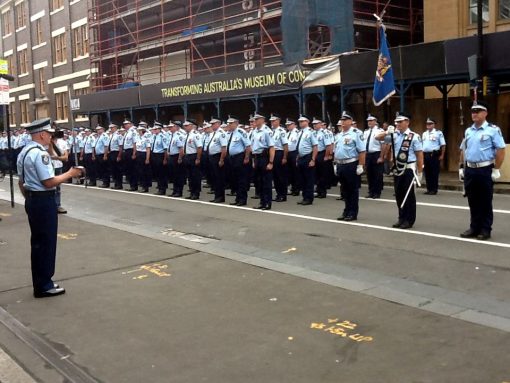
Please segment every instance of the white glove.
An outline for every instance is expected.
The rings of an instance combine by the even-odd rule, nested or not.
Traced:
[[[500,178],[501,177],[500,170],[498,169],[493,168],[492,171],[491,177],[494,182]]]
[[[359,176],[363,174],[364,170],[363,165],[357,165],[356,174]]]
[[[460,168],[458,172],[459,172],[459,180],[462,181],[464,180],[464,169],[462,168]]]
[[[421,186],[423,178],[423,172],[419,172],[418,174],[417,172],[417,178],[419,185],[417,186]]]
[[[387,135],[394,134],[395,132],[395,127],[391,125],[389,125],[387,129]]]

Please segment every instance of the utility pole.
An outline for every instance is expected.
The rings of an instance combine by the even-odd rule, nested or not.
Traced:
[[[477,54],[477,85],[475,98],[483,94],[483,79],[484,71],[483,64],[484,58],[483,29],[483,0],[477,0],[477,39],[478,43]]]

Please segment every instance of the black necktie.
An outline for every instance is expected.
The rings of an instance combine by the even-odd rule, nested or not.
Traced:
[[[371,127],[369,134],[366,145],[366,151],[368,154],[369,149],[370,141],[373,130]]]
[[[233,137],[236,131],[235,129],[233,132],[232,130],[230,137],[228,141],[227,148],[227,155],[230,155],[230,145]]]
[[[154,148],[155,148],[156,141],[158,138],[159,134],[154,137],[154,142],[153,140],[151,151],[154,152]]]
[[[297,144],[296,148],[299,154],[299,147],[302,136],[304,132],[304,131],[303,129],[300,133]]]
[[[209,152],[209,150],[210,146],[214,139],[216,132],[216,130],[213,134],[212,138],[211,139],[208,144],[207,148],[207,152]]]
[[[171,140],[169,141],[168,152],[170,153],[173,141],[174,133],[172,133],[171,136]]]
[[[186,154],[187,150],[187,146],[188,140],[190,133],[187,133],[186,138],[185,144],[184,147],[184,154]]]

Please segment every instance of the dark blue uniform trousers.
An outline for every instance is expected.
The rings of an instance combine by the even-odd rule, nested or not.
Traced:
[[[434,151],[432,152],[428,152],[424,153],[424,168],[425,176],[427,191],[432,192],[438,192],[438,182],[440,170],[440,163],[439,159],[440,153],[439,151]]]
[[[173,194],[179,195],[183,195],[183,189],[185,181],[185,177],[186,173],[183,162],[180,163],[178,162],[179,154],[169,155],[169,161],[168,165],[169,169],[169,177],[173,184]]]
[[[405,205],[401,208],[402,203],[409,188],[414,179],[414,174],[412,169],[406,169],[403,175],[394,177],[394,181],[396,200],[398,207],[399,216],[398,217],[398,221],[402,223],[405,222],[409,223],[411,226],[414,225],[416,218],[416,199],[414,187],[411,190],[406,201]]]
[[[46,291],[54,287],[52,279],[55,271],[55,265],[57,241],[58,220],[57,215],[57,208],[54,193],[48,192],[37,193],[35,192],[27,192],[27,197],[25,201],[25,210],[28,216],[29,223],[31,230],[31,259],[32,279],[34,292],[41,292]]]
[[[383,189],[383,183],[384,163],[377,163],[381,152],[377,152],[369,153],[366,154],[366,166],[367,176],[369,195],[374,196],[380,196]]]
[[[244,164],[245,153],[243,152],[236,155],[229,157],[230,170],[232,186],[232,189],[235,190],[236,196],[236,202],[241,203],[246,203],[247,199],[248,181],[249,168],[250,164]]]
[[[358,163],[358,161],[346,164],[337,164],[337,175],[342,187],[345,206],[343,213],[343,217],[352,217],[357,218],[359,210],[359,199],[360,177],[356,174],[356,170]]]
[[[491,176],[493,165],[481,168],[473,168],[465,167],[464,184],[470,210],[471,219],[470,228],[476,233],[483,232],[489,234],[491,233],[493,221],[493,208],[492,204],[493,198],[493,182]]]
[[[297,158],[297,164],[298,174],[299,180],[299,184],[302,188],[302,196],[303,200],[313,202],[314,198],[314,193],[315,177],[316,167],[309,167],[309,163],[312,158],[312,154],[308,154]]]
[[[259,183],[260,199],[260,206],[272,207],[272,187],[273,177],[272,170],[267,170],[266,168],[269,162],[269,154],[259,154],[254,156],[254,160],[255,180]]]
[[[187,154],[184,158],[184,162],[187,176],[189,185],[190,193],[193,196],[199,197],[201,190],[201,175],[200,166],[194,165],[197,158],[197,154]]]

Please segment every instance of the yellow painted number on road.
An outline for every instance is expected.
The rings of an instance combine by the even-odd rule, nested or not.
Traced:
[[[124,275],[135,273],[145,273],[138,276],[131,278],[134,280],[140,280],[149,277],[149,274],[147,272],[151,275],[159,277],[168,277],[172,275],[163,270],[168,269],[168,265],[157,263],[153,263],[155,264],[143,265],[136,269],[128,271],[121,273]]]
[[[348,330],[355,330],[358,326],[357,324],[347,320],[342,321],[336,318],[337,319],[328,319],[327,323],[317,322],[312,322],[310,325],[310,329],[314,329],[329,333],[340,337],[349,339],[353,341],[360,342],[369,342],[373,341],[373,337],[363,335],[359,333],[351,332]]]

